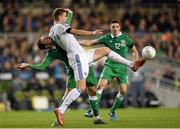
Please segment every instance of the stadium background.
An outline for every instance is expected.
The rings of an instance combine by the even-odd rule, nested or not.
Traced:
[[[73,10],[74,14],[73,18],[72,27],[88,30],[94,30],[101,27],[105,32],[109,32],[109,23],[112,18],[117,17],[121,22],[121,27],[122,31],[128,34],[132,38],[138,49],[139,53],[141,53],[142,48],[147,45],[153,46],[157,52],[156,58],[151,61],[147,62],[143,68],[144,74],[138,73],[138,76],[143,77],[142,84],[144,88],[140,91],[145,93],[144,102],[146,107],[180,107],[180,12],[180,2],[173,0],[131,0],[129,1],[123,0],[51,0],[40,1],[33,0],[2,0],[0,3],[0,82],[0,111],[21,110],[53,110],[54,107],[58,105],[59,101],[63,94],[65,89],[66,74],[63,65],[58,61],[53,62],[46,70],[41,72],[37,71],[27,70],[20,71],[15,68],[15,64],[24,62],[33,63],[37,63],[41,61],[45,53],[40,51],[37,47],[36,43],[39,37],[44,34],[47,34],[53,23],[51,14],[53,9],[57,7],[67,7]],[[100,107],[107,108],[111,106],[114,98],[117,93],[115,89],[110,88],[104,91]],[[122,107],[141,107],[141,101],[144,100],[140,97],[136,99],[131,96],[131,92],[134,92],[130,82],[128,96]],[[78,100],[71,105],[71,108],[88,108],[88,98],[85,92]],[[98,78],[103,67],[103,60],[99,60],[94,67]],[[78,40],[87,39],[93,39],[98,37],[77,37]],[[137,78],[129,77],[130,81],[136,81]],[[109,86],[113,86],[117,85],[114,81]],[[137,100],[137,105],[132,103]],[[32,99],[37,96],[36,100]]]

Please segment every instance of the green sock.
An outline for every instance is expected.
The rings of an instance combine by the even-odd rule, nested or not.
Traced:
[[[122,101],[121,100],[119,96],[117,95],[114,102],[112,107],[110,111],[112,112],[116,112],[115,111],[120,105]]]
[[[90,100],[91,109],[93,110],[94,116],[99,116],[98,105],[98,101],[96,100]]]
[[[101,93],[97,92],[96,93],[97,99],[97,103],[98,105],[97,105],[99,109],[99,104],[101,97],[102,96],[102,91],[100,91]],[[90,107],[88,111],[88,112],[92,110],[93,110],[92,107],[91,105]],[[91,103],[90,101],[90,106],[91,104]]]
[[[97,93],[99,92],[96,93],[98,104],[99,104],[102,94],[103,93]]]
[[[63,102],[64,100],[64,96],[60,101],[59,105],[60,107]]]

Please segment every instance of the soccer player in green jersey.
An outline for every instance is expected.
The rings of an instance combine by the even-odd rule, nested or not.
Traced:
[[[98,102],[99,102],[102,94],[103,89],[106,88],[107,84],[112,81],[112,79],[116,77],[117,81],[119,85],[119,91],[116,97],[113,105],[111,109],[109,114],[110,118],[110,120],[116,120],[115,111],[120,105],[124,97],[127,90],[128,79],[127,72],[127,66],[117,63],[110,59],[107,59],[105,63],[105,67],[104,67],[102,72],[100,78],[98,85],[98,89],[96,94],[98,98]],[[114,51],[120,55],[125,58],[127,58],[128,53],[129,49],[132,51],[132,54],[135,62],[136,61],[139,59],[139,55],[137,50],[131,39],[125,34],[120,31],[120,25],[118,20],[112,20],[110,24],[111,33],[110,34],[106,34],[98,39],[96,40],[85,40],[80,42],[81,45],[85,45],[102,44]],[[84,115],[87,117],[92,117],[92,110],[90,110]]]
[[[65,64],[67,73],[67,75],[66,90],[62,99],[60,103],[61,106],[62,102],[66,96],[72,89],[76,87],[73,70],[70,67],[68,63],[68,59],[66,53],[63,49],[59,48],[59,50],[55,49],[49,49],[45,57],[42,62],[38,64],[34,64],[22,63],[17,66],[18,68],[23,69],[27,67],[28,67],[34,70],[43,70],[47,68],[53,61],[57,59],[61,61]],[[98,106],[96,94],[96,90],[97,80],[95,76],[94,71],[91,65],[89,68],[89,73],[87,79],[86,78],[87,91],[89,95],[90,104],[93,110],[94,114],[94,124],[104,124],[107,122],[105,122],[101,119],[100,118],[98,108]],[[56,121],[51,125],[54,126],[58,124]]]

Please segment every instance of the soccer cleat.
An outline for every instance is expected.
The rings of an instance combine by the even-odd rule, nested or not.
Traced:
[[[109,114],[109,118],[111,121],[115,121],[116,119],[116,117],[115,112],[110,112]]]
[[[56,120],[55,119],[51,125],[51,127],[58,127],[59,125],[58,121]]]
[[[91,109],[83,115],[86,117],[91,118],[93,117],[93,112]]]
[[[94,120],[94,124],[108,124],[106,122],[101,119],[96,119],[98,120]]]
[[[58,109],[57,107],[54,111],[55,114],[58,122],[62,127],[64,124],[64,116]]]
[[[142,65],[145,65],[143,64],[147,61],[145,59],[141,59],[137,61],[135,61],[135,62],[132,68],[131,68],[134,72],[138,70]]]

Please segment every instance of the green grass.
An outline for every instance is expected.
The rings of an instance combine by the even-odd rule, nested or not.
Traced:
[[[117,110],[117,114],[118,118],[117,121],[113,121],[113,122],[109,120],[108,115],[109,110],[105,109],[101,109],[100,111],[102,118],[109,124],[105,125],[94,125],[93,123],[93,119],[87,118],[84,117],[84,114],[85,110],[70,110],[70,112],[66,112],[65,115],[65,128],[118,128],[180,128],[180,109],[165,109],[159,108],[157,109],[121,109]],[[23,111],[19,111],[14,112],[1,112],[0,115],[0,128],[50,128],[51,121],[52,122],[55,118],[54,113],[52,112],[43,112]]]

